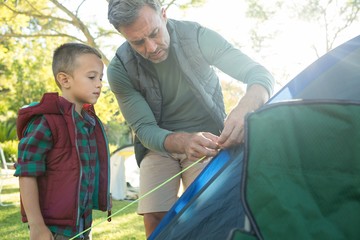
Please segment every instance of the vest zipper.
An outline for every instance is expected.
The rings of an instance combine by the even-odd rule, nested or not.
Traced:
[[[79,178],[78,190],[77,209],[77,214],[76,225],[78,226],[80,222],[80,192],[81,188],[82,170],[82,166],[79,151],[76,136],[77,136],[77,132],[75,120],[74,115],[75,109],[75,105],[73,105],[72,108],[72,117],[73,123],[75,127],[75,144],[77,156],[78,156],[79,164],[80,173]]]
[[[108,175],[107,188],[107,202],[108,222],[112,221],[111,220],[110,215],[111,217],[111,202],[110,185],[110,160],[109,162],[110,157],[108,145],[108,142],[103,125],[98,117],[96,115],[97,121],[98,123],[101,128],[103,136],[105,140],[105,143],[107,151],[108,159],[107,157],[108,165],[107,163],[108,168],[108,172],[107,177]]]

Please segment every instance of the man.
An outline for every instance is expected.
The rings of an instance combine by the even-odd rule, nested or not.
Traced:
[[[120,46],[108,67],[108,79],[125,119],[135,133],[135,151],[140,170],[140,195],[145,194],[189,165],[194,161],[204,156],[210,158],[216,155],[220,149],[240,144],[243,140],[244,115],[258,108],[266,102],[272,92],[274,80],[267,70],[233,47],[218,34],[195,23],[169,19],[157,0],[110,0],[108,16],[110,23],[128,40]],[[180,177],[140,201],[138,213],[144,216],[146,235],[149,236],[176,200],[180,182]],[[238,80],[249,85],[246,93],[226,118],[220,83],[212,67],[216,67]],[[206,164],[202,162],[180,176],[185,188],[193,181]]]

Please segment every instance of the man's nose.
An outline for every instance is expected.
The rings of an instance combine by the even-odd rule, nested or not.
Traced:
[[[157,47],[157,45],[154,40],[150,39],[146,39],[145,42],[146,52],[148,53],[152,53],[156,51]]]

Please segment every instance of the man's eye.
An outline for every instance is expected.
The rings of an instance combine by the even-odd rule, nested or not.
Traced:
[[[95,79],[95,76],[91,76],[91,77],[88,78],[91,79],[93,79],[91,80]]]
[[[157,29],[156,31],[152,33],[149,37],[152,38],[156,38],[157,35],[159,31]]]
[[[137,41],[133,42],[133,45],[139,46],[143,44],[144,42],[142,39],[141,41]]]

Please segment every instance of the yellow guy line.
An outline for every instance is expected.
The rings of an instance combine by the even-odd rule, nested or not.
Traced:
[[[205,159],[206,156],[204,156],[193,163],[189,166],[178,173],[172,177],[165,181],[161,184],[148,192],[140,197],[136,200],[125,206],[119,210],[112,214],[102,221],[101,221],[98,223],[93,225],[87,229],[79,233],[70,239],[71,240],[72,240],[80,236],[95,227],[105,222],[110,218],[118,214],[126,209],[131,206],[138,202],[142,199],[146,197],[150,194],[156,191],[175,178],[179,176],[186,171]]]

